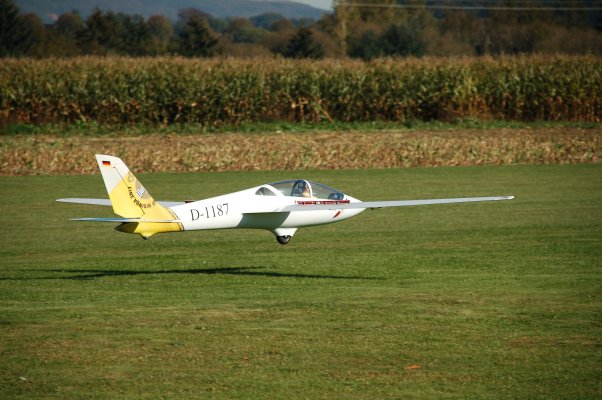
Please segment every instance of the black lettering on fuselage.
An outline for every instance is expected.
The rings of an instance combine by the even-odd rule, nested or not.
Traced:
[[[191,220],[194,221],[200,218],[201,215],[198,210],[194,209],[191,209]]]

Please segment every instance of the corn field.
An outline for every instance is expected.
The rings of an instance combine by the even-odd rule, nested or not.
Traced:
[[[200,60],[177,58],[82,58],[60,60],[4,59],[0,65],[0,125],[17,124],[65,124],[94,121],[103,124],[142,124],[161,125],[193,123],[209,126],[234,125],[244,122],[292,121],[301,122],[340,121],[368,121],[449,120],[463,118],[514,120],[583,121],[599,122],[602,117],[602,58],[593,56],[562,56],[554,57],[533,56],[492,58],[381,60],[369,63],[348,60],[296,61],[275,59],[257,60]]]
[[[526,129],[476,130],[444,132],[327,132],[303,134],[246,134],[148,135],[125,137],[52,136],[48,135],[10,136],[0,137],[0,175],[95,174],[99,171],[94,158],[95,153],[113,154],[122,157],[135,172],[180,172],[329,169],[393,168],[421,166],[538,164],[589,163],[602,161],[602,137],[600,129],[555,128],[538,130]]]

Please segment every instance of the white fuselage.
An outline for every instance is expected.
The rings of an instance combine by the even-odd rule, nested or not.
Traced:
[[[171,207],[171,209],[182,223],[184,230],[199,230],[237,228],[266,229],[272,231],[281,228],[295,228],[326,224],[341,221],[359,214],[364,209],[329,210],[278,212],[281,207],[303,203],[321,202],[317,199],[286,196],[278,192],[277,196],[265,196],[255,194],[263,186],[259,186],[237,192]],[[360,201],[345,194],[345,201],[354,202]]]

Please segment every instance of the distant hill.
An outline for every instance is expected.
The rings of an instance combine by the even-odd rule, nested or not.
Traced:
[[[96,7],[104,11],[111,11],[129,14],[138,14],[147,17],[158,14],[163,15],[175,21],[177,17],[178,10],[186,8],[195,8],[217,17],[224,18],[240,16],[249,17],[267,13],[278,13],[290,19],[311,18],[318,19],[327,11],[292,1],[278,0],[55,0],[51,1],[29,0],[14,0],[22,13],[34,13],[41,17],[45,22],[52,22],[54,16],[77,10],[84,18],[91,14]]]

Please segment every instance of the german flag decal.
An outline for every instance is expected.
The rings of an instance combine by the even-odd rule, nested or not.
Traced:
[[[105,166],[109,166],[109,167],[111,166],[111,162],[109,161],[102,161],[102,165]]]

